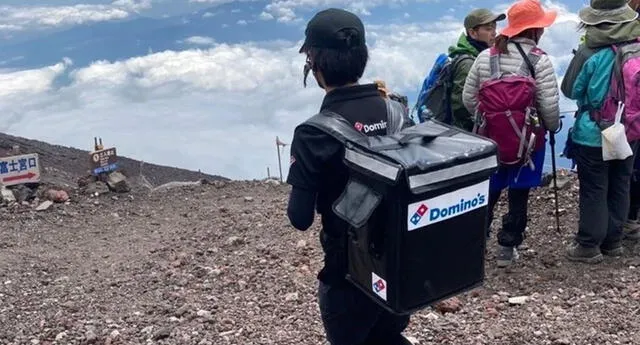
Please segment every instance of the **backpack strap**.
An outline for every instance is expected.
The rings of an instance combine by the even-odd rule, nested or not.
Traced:
[[[528,54],[525,54],[521,46],[518,42],[513,42],[523,58],[523,63],[520,68],[519,75],[530,76],[535,79],[535,66],[539,61],[543,54],[547,54],[543,50],[537,47],[533,47]]]
[[[406,118],[406,111],[404,105],[397,101],[385,98],[385,100],[387,111],[387,135],[394,134],[398,132],[404,128],[407,123]]]
[[[308,119],[302,124],[314,127],[333,137],[344,145],[349,141],[354,142],[361,142],[367,140],[367,136],[361,132],[357,131],[344,117],[337,113],[328,110],[324,110]],[[405,124],[404,106],[396,101],[385,99],[387,110],[387,134],[394,134],[402,130]]]
[[[625,102],[624,81],[622,73],[622,68],[625,61],[625,56],[635,56],[638,50],[632,48],[632,54],[630,54],[629,50],[625,50],[625,46],[632,45],[636,45],[640,42],[640,38],[627,42],[614,44],[611,47],[614,54],[614,63],[611,76],[610,86],[610,90],[613,94],[612,86],[615,84],[616,87],[615,92],[615,96],[624,103]]]
[[[491,80],[492,79],[496,79],[500,77],[500,65],[499,61],[500,53],[498,49],[494,46],[492,46],[489,51],[490,67]]]

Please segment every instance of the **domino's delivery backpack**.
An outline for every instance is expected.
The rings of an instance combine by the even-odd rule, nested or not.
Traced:
[[[383,136],[369,137],[355,130],[349,122],[336,113],[324,112],[310,118],[304,124],[313,126],[334,137],[345,145],[344,161],[349,170],[350,178],[342,194],[333,205],[333,211],[350,225],[347,238],[348,274],[345,278],[390,312],[402,315],[410,314],[425,307],[478,286],[483,282],[489,178],[498,168],[497,149],[493,142],[482,137],[432,120]],[[391,112],[399,112],[402,107],[391,106]],[[387,100],[388,104],[398,103]]]

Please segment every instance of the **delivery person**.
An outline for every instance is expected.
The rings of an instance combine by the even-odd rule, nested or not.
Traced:
[[[401,334],[408,324],[410,316],[396,316],[386,311],[345,279],[347,271],[347,256],[346,249],[348,225],[333,212],[332,205],[344,190],[348,179],[348,169],[343,163],[344,147],[338,140],[313,127],[301,125],[296,128],[292,142],[289,174],[287,180],[292,187],[288,208],[288,216],[292,225],[299,230],[307,230],[314,221],[314,209],[320,214],[322,226],[320,238],[324,253],[324,266],[318,275],[319,283],[318,291],[320,311],[327,338],[331,345],[400,344],[412,344]],[[320,110],[329,110],[342,116],[358,130],[369,136],[386,135],[387,110],[385,100],[381,95],[375,83],[359,85],[359,80],[362,76],[368,61],[368,49],[365,43],[365,32],[363,24],[357,16],[347,11],[332,8],[317,13],[309,22],[305,32],[306,38],[300,50],[306,57],[304,84],[310,71],[313,75],[319,87],[326,91]],[[412,125],[411,121],[406,117],[406,125]]]

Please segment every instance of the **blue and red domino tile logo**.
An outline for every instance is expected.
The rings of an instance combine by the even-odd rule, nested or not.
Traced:
[[[417,225],[425,214],[426,214],[429,209],[427,205],[426,207],[426,204],[421,204],[417,210],[413,215],[410,220],[412,224]]]
[[[373,283],[373,287],[376,293],[378,293],[385,289],[385,287],[386,287],[384,282],[382,279],[378,279],[377,281]]]

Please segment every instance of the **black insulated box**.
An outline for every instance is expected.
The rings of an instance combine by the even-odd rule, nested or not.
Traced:
[[[406,315],[429,306],[436,302],[470,290],[482,284],[485,276],[484,265],[488,208],[489,178],[498,168],[497,150],[493,141],[434,121],[427,121],[390,136],[373,137],[346,142],[344,160],[350,170],[350,179],[343,193],[333,206],[335,212],[351,225],[348,238],[348,280],[386,309],[395,314]]]

